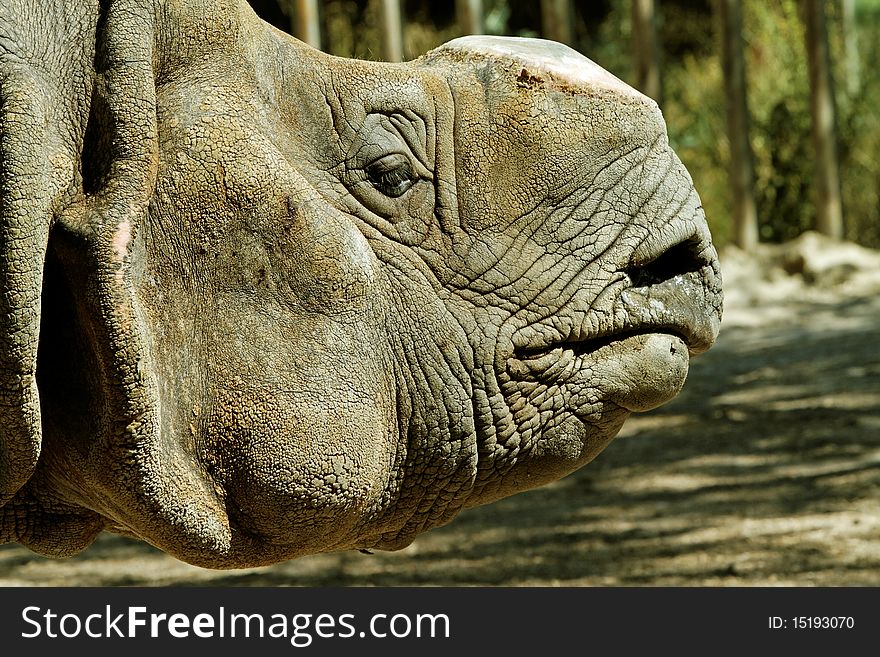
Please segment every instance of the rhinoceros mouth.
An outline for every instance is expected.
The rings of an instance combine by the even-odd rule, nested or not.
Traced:
[[[581,339],[565,339],[538,346],[528,346],[514,349],[513,355],[507,362],[506,372],[514,379],[549,379],[560,378],[589,366],[605,355],[601,352],[610,352],[614,350],[625,350],[649,336],[665,336],[670,338],[670,354],[675,355],[678,351],[683,355],[693,352],[691,344],[701,344],[703,340],[691,335],[687,329],[676,327],[643,327],[628,329]]]

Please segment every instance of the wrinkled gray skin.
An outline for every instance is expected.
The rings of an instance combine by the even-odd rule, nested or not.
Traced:
[[[0,321],[0,538],[60,557],[83,550],[103,530],[135,535],[187,562],[217,569],[267,564],[313,552],[359,548],[397,549],[468,508],[555,480],[586,464],[608,445],[630,412],[651,409],[678,394],[691,356],[710,347],[720,326],[721,290],[716,258],[693,183],[668,144],[657,105],[570,49],[552,42],[485,38],[458,39],[409,64],[384,64],[338,59],[315,51],[261,22],[243,0],[91,0],[5,0],[0,18]]]

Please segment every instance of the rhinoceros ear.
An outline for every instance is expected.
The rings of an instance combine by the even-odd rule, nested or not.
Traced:
[[[40,453],[41,435],[40,411],[36,380],[36,365],[43,266],[51,216],[51,188],[46,137],[47,115],[51,99],[44,88],[26,66],[3,62],[0,72],[0,207],[0,508],[4,505],[32,475]]]

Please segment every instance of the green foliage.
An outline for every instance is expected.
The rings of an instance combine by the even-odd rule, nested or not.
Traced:
[[[716,57],[703,57],[687,54],[676,65],[668,67],[663,71],[664,95],[665,101],[662,109],[668,125],[670,143],[691,173],[700,196],[714,239],[721,245],[732,237],[731,207],[732,203],[727,174],[729,147],[726,134],[725,111],[720,60]]]
[[[880,0],[864,1],[857,16],[860,74],[853,95],[843,96],[838,104],[840,112],[838,124],[840,136],[841,174],[847,237],[866,246],[880,248],[880,70],[872,64],[880,59]]]
[[[322,17],[326,34],[326,43],[324,50],[338,56],[361,59],[380,59],[380,44],[381,36],[379,2],[366,3],[365,7],[356,2],[348,0],[329,0],[321,4]]]
[[[320,4],[327,44],[325,50],[339,56],[370,60],[381,60],[381,41],[382,37],[381,0],[326,0]],[[429,3],[412,4],[403,15],[404,24],[404,54],[407,59],[416,57],[445,42],[460,35],[454,20],[454,16],[450,11],[435,13]]]
[[[804,30],[796,0],[751,1],[744,3],[744,39],[759,231],[763,241],[786,241],[813,227],[815,218],[814,164]],[[723,245],[732,236],[730,192],[727,176],[729,152],[716,25],[710,12],[691,16],[688,24],[678,3],[659,3],[664,20],[659,33],[675,32],[676,43],[686,42],[681,36],[689,23],[690,44],[672,54],[667,47],[663,63],[664,107],[672,144],[692,174],[716,240]],[[868,64],[880,58],[880,0],[858,3],[856,42],[860,45],[858,75],[854,85],[847,77],[843,24],[838,3],[828,3],[828,26],[838,113],[838,140],[846,237],[867,246],[880,248],[880,70]],[[618,15],[630,2],[618,0]],[[668,30],[671,16],[676,29]]]
[[[803,25],[799,17],[796,0],[775,0],[774,2],[746,3],[744,7],[744,38],[746,49],[747,92],[752,122],[752,144],[755,168],[755,187],[760,237],[766,241],[785,241],[810,228],[813,220],[812,198],[809,192],[813,175],[810,107]]]

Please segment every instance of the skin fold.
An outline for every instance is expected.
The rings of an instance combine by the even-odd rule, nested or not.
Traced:
[[[409,63],[392,64],[340,59],[316,51],[260,21],[243,0],[196,0],[81,2],[14,0],[0,18],[0,284],[0,363],[0,537],[53,557],[75,554],[105,530],[137,536],[182,560],[214,569],[263,565],[326,550],[403,548],[421,532],[448,522],[460,511],[556,480],[589,462],[611,442],[630,412],[650,410],[674,397],[684,383],[690,357],[709,348],[719,330],[722,300],[718,263],[699,200],[687,171],[669,147],[657,105],[566,46],[540,40],[485,37],[457,39]]]

